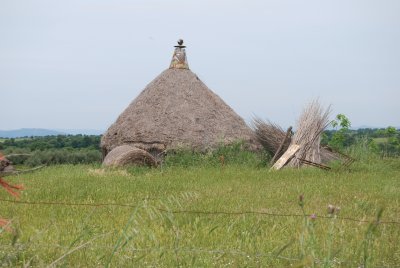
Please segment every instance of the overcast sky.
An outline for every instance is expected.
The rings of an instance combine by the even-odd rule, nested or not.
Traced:
[[[332,116],[343,112],[355,126],[400,126],[400,0],[359,1],[345,0],[323,1],[248,0],[244,1],[191,0],[107,0],[0,0],[0,103],[2,111],[0,129],[33,128],[68,129],[94,129],[105,130],[141,91],[159,74],[168,67],[176,40],[182,38],[186,41],[189,66],[203,82],[248,122],[254,115],[273,121],[285,127],[294,124],[303,107],[311,100],[317,98],[325,105],[332,104]]]

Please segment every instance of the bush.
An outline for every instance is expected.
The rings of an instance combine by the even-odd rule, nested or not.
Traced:
[[[96,150],[72,150],[60,149],[58,150],[36,151],[23,162],[23,164],[30,166],[46,165],[61,164],[86,164],[100,162],[102,158],[101,153]]]
[[[100,162],[102,158],[99,146],[101,136],[73,135],[59,135],[57,136],[33,137],[29,137],[14,139],[5,139],[0,144],[4,151],[4,155],[15,154],[27,154],[25,155],[12,156],[10,159],[15,165],[24,165],[31,166],[61,164],[83,164]]]

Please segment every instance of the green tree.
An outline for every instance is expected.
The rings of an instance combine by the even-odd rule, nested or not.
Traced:
[[[382,150],[384,155],[387,156],[393,156],[397,154],[398,156],[400,147],[399,144],[399,137],[398,132],[395,127],[390,126],[386,128],[383,133],[386,138],[387,136],[386,142],[384,142]]]
[[[351,123],[349,119],[344,115],[342,114],[338,114],[335,119],[331,123],[334,128],[336,128],[336,132],[333,134],[331,139],[328,144],[332,147],[336,149],[340,150],[344,148],[346,139],[348,135],[349,129],[351,127]],[[337,130],[337,129],[340,125],[340,129]]]

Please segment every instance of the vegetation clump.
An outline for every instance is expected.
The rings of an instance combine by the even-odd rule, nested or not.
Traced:
[[[101,155],[99,146],[100,142],[100,136],[72,135],[59,135],[57,136],[31,137],[4,139],[0,144],[0,149],[2,149],[5,154],[17,154],[19,155],[11,158],[12,162],[17,165],[36,166],[40,165],[71,164],[83,164],[96,163],[101,161]]]
[[[3,139],[0,143],[0,149],[6,154],[27,154],[13,157],[11,159],[14,164],[30,166],[62,164],[83,164],[100,163],[102,159],[100,147],[100,136],[68,135],[60,135],[56,136],[34,137]],[[339,129],[327,130],[323,131],[321,145],[328,145],[341,151],[349,154],[357,159],[367,157],[361,151],[369,155],[373,155],[381,157],[396,157],[400,156],[400,131],[393,127],[389,127],[380,129],[363,129],[353,130],[348,127],[343,128],[343,126]],[[221,144],[214,149],[204,153],[182,148],[168,152],[165,161],[165,165],[176,165],[180,163],[185,166],[192,165],[210,163],[216,164],[220,163],[220,156],[224,156],[226,163],[235,162],[257,163],[256,166],[267,165],[267,161],[273,156],[274,152],[270,150],[259,152],[259,153],[246,150],[247,147],[241,142],[236,142],[229,146]]]
[[[280,172],[269,172],[264,168],[255,168],[254,155],[246,155],[237,144],[234,148],[222,148],[217,154],[197,155],[197,161],[189,163],[188,151],[168,155],[164,166],[156,168],[131,167],[127,169],[103,169],[98,165],[56,165],[25,174],[23,180],[25,188],[21,196],[21,204],[9,197],[5,191],[0,191],[1,206],[1,216],[6,219],[12,219],[13,227],[19,231],[17,238],[13,233],[3,232],[0,236],[0,262],[2,266],[21,267],[45,267],[51,264],[72,267],[80,266],[139,267],[145,266],[160,267],[219,267],[223,266],[250,267],[374,267],[378,266],[395,267],[400,261],[398,207],[400,192],[398,158],[380,158],[372,153],[369,158],[354,163],[351,172],[344,170],[328,172],[317,169],[285,169]],[[20,179],[11,175],[8,180],[13,184]]]

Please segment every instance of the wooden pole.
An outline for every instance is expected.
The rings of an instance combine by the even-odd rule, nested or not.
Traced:
[[[300,148],[300,146],[296,144],[291,144],[287,150],[276,162],[271,168],[270,170],[279,170],[284,167],[291,158],[294,157],[294,156]]]
[[[282,150],[284,145],[287,141],[291,133],[292,129],[291,125],[287,130],[285,137],[282,141],[281,143],[270,162],[272,166],[274,164],[278,156]]]

